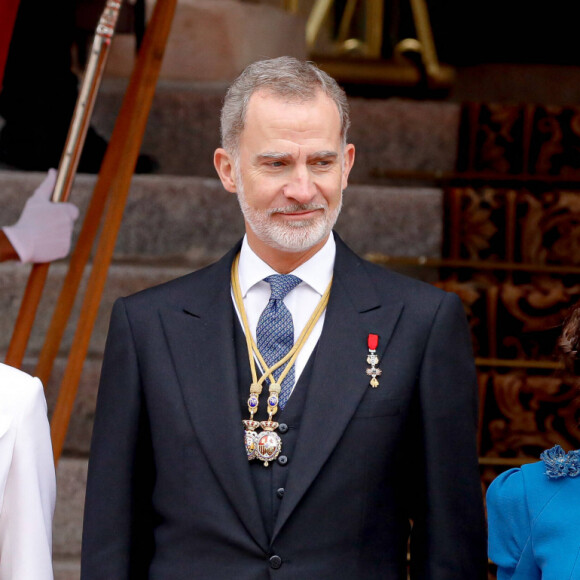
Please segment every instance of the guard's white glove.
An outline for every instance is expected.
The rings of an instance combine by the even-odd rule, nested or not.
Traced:
[[[45,179],[28,199],[18,220],[14,225],[2,228],[5,234],[19,256],[21,261],[25,263],[39,263],[48,262],[65,257],[70,250],[73,225],[79,214],[79,210],[74,204],[62,202],[54,203],[50,200],[55,185],[57,173],[56,169],[50,169]]]

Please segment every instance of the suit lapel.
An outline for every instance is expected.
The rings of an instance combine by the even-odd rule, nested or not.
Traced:
[[[361,399],[369,388],[369,377],[364,373],[367,367],[366,358],[368,353],[367,338],[369,333],[379,334],[380,338],[378,353],[381,360],[402,309],[402,303],[382,305],[359,258],[337,238],[337,251],[332,290],[325,317],[324,327],[318,345],[299,435],[288,476],[287,491],[281,504],[273,536],[273,541],[338,443]]]
[[[234,318],[230,290],[230,271],[232,260],[240,247],[236,247],[208,272],[207,280],[191,287],[182,304],[161,312],[162,322],[192,426],[206,455],[208,461],[244,525],[261,548],[266,550],[268,542],[244,448],[242,419],[239,403],[239,395],[234,342]]]

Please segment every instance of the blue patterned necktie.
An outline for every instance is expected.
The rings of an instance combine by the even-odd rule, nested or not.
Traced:
[[[267,365],[271,367],[284,357],[292,348],[294,341],[294,330],[292,316],[283,301],[284,297],[301,282],[301,279],[293,275],[271,275],[264,279],[271,285],[271,295],[267,305],[259,318],[256,331],[258,349]],[[282,382],[278,408],[283,409],[287,402],[294,384],[295,371],[293,365]],[[277,381],[286,366],[285,364],[273,372]]]

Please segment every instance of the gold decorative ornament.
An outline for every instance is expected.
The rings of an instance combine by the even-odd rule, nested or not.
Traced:
[[[231,281],[234,299],[242,320],[245,334],[252,380],[248,402],[248,410],[251,418],[242,421],[245,427],[244,438],[246,452],[248,460],[259,459],[266,467],[277,458],[281,451],[282,443],[281,439],[275,431],[280,425],[272,419],[277,412],[279,397],[282,382],[294,364],[298,355],[326,307],[328,303],[332,279],[296,342],[288,353],[274,365],[269,368],[259,351],[251,334],[240,289],[238,268],[239,258],[239,253],[233,262],[231,276]],[[269,393],[267,401],[268,420],[259,422],[253,419],[259,408],[259,398],[263,389],[263,384],[267,377],[269,384]],[[257,358],[263,370],[263,374],[258,378],[256,368],[255,358]],[[286,365],[277,381],[274,377],[274,371],[284,365]],[[263,431],[257,432],[258,427],[262,427]]]

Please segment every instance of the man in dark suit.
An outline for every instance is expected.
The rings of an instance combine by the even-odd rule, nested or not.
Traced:
[[[474,367],[465,315],[457,297],[361,260],[332,231],[354,159],[354,145],[347,144],[348,104],[339,85],[313,65],[285,57],[251,64],[228,90],[222,113],[222,148],[215,151],[215,166],[226,190],[238,195],[246,226],[245,239],[217,263],[182,278],[117,301],[112,316],[100,386],[90,462],[83,537],[82,579],[219,580],[299,579],[312,580],[400,580],[406,578],[408,540],[410,535],[412,579],[475,580],[485,577],[485,531],[475,443],[477,404]]]

